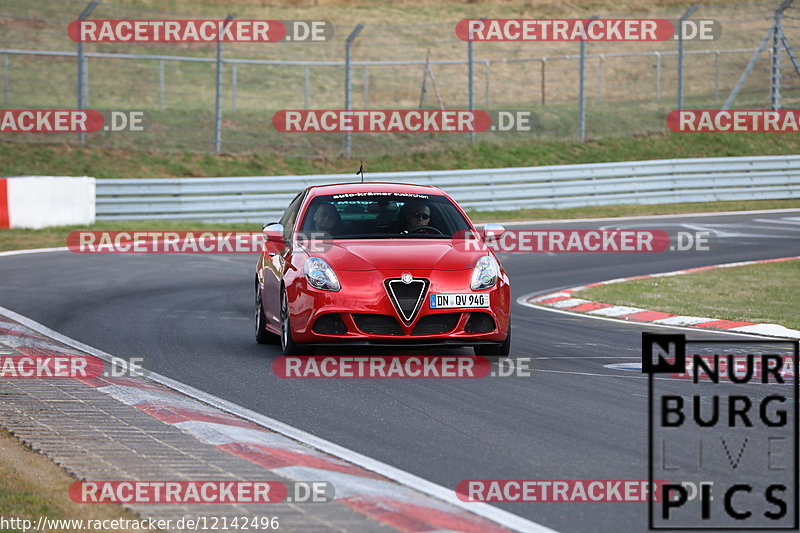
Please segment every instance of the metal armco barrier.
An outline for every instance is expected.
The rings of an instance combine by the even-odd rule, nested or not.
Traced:
[[[439,187],[455,198],[467,211],[511,210],[529,208],[560,208],[622,204],[646,204],[765,199],[800,198],[800,156],[745,157],[682,159],[515,168],[384,173],[367,173],[367,181],[412,183]],[[293,197],[307,186],[357,181],[353,174],[325,174],[321,175],[161,179],[99,179],[96,183],[97,199],[97,220],[185,219],[211,222],[216,221],[261,223],[278,219]]]

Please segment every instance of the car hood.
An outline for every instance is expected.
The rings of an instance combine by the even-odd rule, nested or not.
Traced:
[[[487,252],[465,247],[463,241],[439,240],[409,239],[375,239],[371,240],[340,240],[328,241],[318,250],[306,249],[309,255],[323,258],[334,270],[349,270],[353,271],[376,270],[422,269],[429,270],[462,270],[474,268],[476,260]]]

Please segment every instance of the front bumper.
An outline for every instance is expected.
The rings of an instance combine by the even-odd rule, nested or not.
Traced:
[[[346,343],[366,345],[460,346],[503,342],[506,338],[509,324],[510,294],[507,276],[503,272],[495,286],[482,292],[490,293],[490,308],[436,309],[430,307],[429,293],[461,293],[476,292],[469,289],[472,269],[455,271],[386,270],[382,271],[336,271],[342,287],[340,291],[323,291],[310,288],[303,277],[298,276],[287,289],[294,341],[298,343],[320,345]],[[390,298],[384,283],[386,279],[400,278],[403,273],[410,273],[416,278],[424,278],[430,282],[422,298],[422,303],[416,315],[407,324],[401,317]]]

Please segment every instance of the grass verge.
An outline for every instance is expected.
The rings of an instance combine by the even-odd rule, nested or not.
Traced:
[[[671,277],[645,279],[594,287],[580,292],[580,297],[595,301],[619,305],[627,305],[674,314],[759,323],[773,323],[800,330],[800,317],[796,311],[800,301],[800,260],[778,262],[719,269]]]
[[[7,520],[14,518],[25,520],[31,520],[34,527],[41,516],[57,520],[109,520],[120,519],[137,520],[136,515],[126,511],[119,505],[105,504],[82,505],[72,502],[68,495],[68,488],[75,480],[45,456],[37,453],[24,446],[6,430],[0,428],[0,515]],[[71,532],[80,530],[67,527],[57,531]],[[0,531],[23,531],[18,528],[7,528]]]
[[[363,158],[368,180],[370,172],[518,167],[678,158],[783,155],[800,153],[800,135],[756,133],[697,134],[660,133],[633,137],[608,139],[583,143],[570,141],[536,140],[502,143],[483,142],[475,146],[459,145],[439,151],[404,153],[392,156],[370,157],[370,153],[354,153],[353,160],[342,157],[328,158],[290,157],[266,153],[240,156],[181,153],[161,153],[102,148],[80,148],[71,145],[0,142],[0,175],[91,176],[97,178],[148,178],[314,174],[319,173],[341,173],[354,174]]]

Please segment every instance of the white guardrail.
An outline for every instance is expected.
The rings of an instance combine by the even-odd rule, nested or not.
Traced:
[[[447,192],[468,211],[510,210],[528,208],[559,208],[621,204],[646,204],[765,199],[800,198],[800,156],[762,156],[755,157],[702,158],[495,169],[366,173],[367,181],[398,182],[437,186]],[[329,174],[323,175],[198,178],[155,179],[97,179],[96,184],[96,212],[98,220],[187,219],[202,221],[249,222],[260,223],[278,218],[295,194],[308,186],[359,181],[355,174]]]

